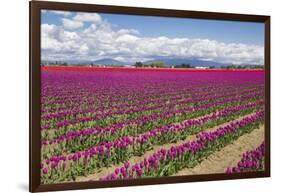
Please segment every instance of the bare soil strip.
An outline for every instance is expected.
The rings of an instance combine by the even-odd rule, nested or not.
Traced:
[[[131,164],[138,163],[144,159],[146,157],[147,157],[152,154],[156,151],[160,150],[162,148],[168,148],[172,146],[178,145],[183,143],[186,141],[188,141],[196,139],[196,135],[190,135],[184,140],[178,141],[177,143],[173,143],[161,145],[155,145],[152,150],[146,152],[144,155],[140,156],[135,156],[129,159],[128,162]],[[118,167],[124,166],[123,165],[123,163],[119,163],[121,164],[116,165],[106,168],[101,168],[101,169],[98,173],[87,175],[89,176],[78,176],[75,181],[95,181],[100,179],[100,178],[105,176],[112,172]],[[243,118],[251,116],[255,114],[256,113],[253,113],[242,116],[232,121],[230,121],[212,128],[210,128],[203,131],[212,131],[224,126],[225,126],[232,122],[242,120]],[[188,174],[184,174],[182,175],[186,175]],[[227,167],[229,166],[228,164]]]
[[[187,168],[180,171],[176,174],[173,176],[192,175],[205,174],[224,173],[229,166],[235,166],[240,159],[241,159],[244,152],[255,149],[257,147],[264,141],[264,124],[257,129],[254,130],[250,133],[244,135],[240,137],[232,144],[228,145],[219,151],[212,154],[206,159],[204,160],[193,168]]]

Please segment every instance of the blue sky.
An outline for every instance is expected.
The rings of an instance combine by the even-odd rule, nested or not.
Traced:
[[[115,14],[93,13],[98,15],[98,19],[93,20],[81,17],[74,17],[80,13],[74,12],[61,12],[43,11],[41,17],[41,24],[51,25],[67,32],[77,33],[81,41],[82,37],[91,43],[85,42],[83,45],[89,49],[93,47],[100,49],[100,52],[85,54],[85,58],[98,59],[110,57],[114,57],[122,60],[126,60],[142,59],[151,59],[151,54],[147,54],[143,53],[142,47],[135,50],[140,52],[139,59],[136,53],[130,55],[126,47],[139,47],[139,42],[154,42],[154,45],[150,44],[150,48],[155,47],[151,52],[157,55],[157,51],[160,53],[159,56],[168,56],[175,57],[177,51],[182,52],[181,57],[198,57],[202,59],[217,61],[222,62],[227,62],[237,56],[245,61],[236,61],[236,63],[261,63],[263,57],[261,54],[264,42],[264,23],[208,20],[162,17],[123,15]],[[120,47],[120,42],[113,41],[120,37],[117,32],[125,29],[130,31],[127,34],[127,43],[125,46],[125,35],[122,39],[125,47]],[[112,36],[112,42],[107,42],[107,48],[104,49],[105,43],[93,37],[97,37],[101,38],[102,33]],[[49,42],[53,42],[50,38],[55,38],[56,42],[68,41],[65,39],[63,40],[53,35],[46,34]],[[219,51],[227,48],[232,49],[228,52],[234,55],[232,58],[226,59],[227,53],[219,53]],[[48,50],[51,52],[50,46],[43,51],[43,57],[48,55]],[[114,49],[105,54],[109,45],[115,45]],[[160,44],[174,49],[160,50]],[[198,49],[191,52],[186,51],[191,48]],[[206,44],[208,49],[202,47],[201,44]],[[239,45],[241,54],[237,53]],[[250,58],[250,55],[255,55],[256,58]],[[90,30],[91,26],[94,26],[95,30]],[[115,51],[120,49],[120,55]],[[206,57],[204,55],[203,50],[205,49]],[[132,45],[134,40],[135,46]],[[107,30],[106,28],[101,26],[107,26]],[[87,30],[87,34],[83,33]],[[231,52],[235,49],[235,53]],[[91,34],[92,39],[89,38]],[[164,39],[158,37],[165,37]],[[213,52],[211,55],[209,52]],[[49,56],[44,58],[50,58]]]
[[[155,37],[160,36],[166,36],[172,38],[178,37],[199,38],[205,38],[212,39],[220,41],[227,43],[237,43],[256,44],[263,45],[263,32],[264,28],[263,24],[259,23],[239,22],[224,21],[204,20],[197,19],[175,18],[154,17],[148,16],[131,16],[123,15],[101,14],[111,23],[113,23],[123,27],[136,29],[145,36]]]
[[[264,44],[264,23],[244,22],[227,21],[209,20],[197,19],[179,18],[163,17],[147,16],[143,16],[112,14],[106,14],[100,13],[101,16],[109,22],[116,25],[115,29],[126,28],[130,28],[137,29],[142,35],[151,37],[166,36],[172,38],[186,37],[191,38],[205,38],[212,39],[220,41],[227,43],[240,43],[262,45]],[[42,23],[54,24],[59,25],[61,22],[61,16],[56,14],[46,12],[48,13],[42,14]],[[84,26],[87,27],[89,24]]]

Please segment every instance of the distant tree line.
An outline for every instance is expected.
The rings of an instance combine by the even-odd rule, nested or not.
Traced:
[[[193,67],[189,64],[186,64],[182,63],[184,64],[175,65],[174,68],[191,68]]]
[[[68,66],[68,63],[64,61],[41,61],[41,64],[44,65],[55,65],[64,66]]]
[[[159,68],[163,68],[168,67],[165,63],[160,61],[156,61],[156,62],[147,63],[145,64],[141,62],[137,62],[135,63],[135,67],[146,67]]]
[[[137,68],[145,67],[152,68],[195,68],[198,66],[192,66],[191,64],[185,63],[173,65],[166,65],[164,62],[160,61],[154,61],[149,63],[145,63],[138,61],[132,66],[135,66]],[[67,62],[63,61],[41,61],[41,65],[49,65],[68,66],[74,65],[85,66],[89,66],[93,67],[97,66],[120,67],[125,67],[124,65],[120,64],[104,64],[106,65],[94,64],[93,62],[86,64],[68,64]],[[264,65],[235,65],[231,64],[233,65],[225,65],[218,67],[214,66],[210,66],[206,68],[213,69],[219,68],[224,69],[263,69],[264,67]]]
[[[167,66],[164,62],[158,61],[154,61],[156,62],[147,63],[137,62],[135,63],[135,67],[147,67],[162,68],[166,68],[170,66]],[[182,63],[184,64],[180,64],[172,66],[170,67],[179,68],[194,68],[189,64],[188,64]]]
[[[262,69],[265,67],[262,65],[226,65],[228,66],[223,66],[220,68],[227,69]]]

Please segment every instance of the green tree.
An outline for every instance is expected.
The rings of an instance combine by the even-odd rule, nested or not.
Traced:
[[[143,67],[144,66],[142,62],[136,62],[135,65],[135,67]]]
[[[176,65],[173,67],[178,68],[191,68],[191,65],[190,64],[186,64],[183,63],[183,64]]]

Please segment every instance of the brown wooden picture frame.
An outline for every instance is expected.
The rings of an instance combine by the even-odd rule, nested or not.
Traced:
[[[194,11],[190,11],[133,7],[113,6],[86,4],[65,3],[53,2],[30,1],[30,37],[29,35],[30,42],[29,48],[30,50],[30,80],[30,95],[29,99],[30,105],[30,134],[29,145],[30,149],[29,160],[29,191],[34,192],[48,191],[67,190],[95,188],[117,187],[126,186],[161,184],[191,182],[202,181],[223,180],[249,178],[270,177],[270,16],[237,14]],[[159,16],[168,17],[189,18],[204,19],[254,22],[265,23],[265,29],[264,45],[265,51],[264,55],[265,73],[265,144],[266,148],[265,157],[265,170],[261,172],[251,172],[231,174],[211,174],[205,175],[179,176],[155,178],[149,178],[125,180],[109,181],[73,182],[69,183],[53,184],[44,185],[40,184],[40,149],[41,145],[40,140],[40,69],[40,9],[74,11],[87,12],[95,12],[121,14]]]

